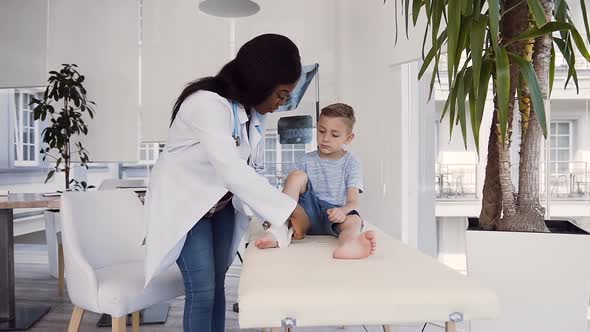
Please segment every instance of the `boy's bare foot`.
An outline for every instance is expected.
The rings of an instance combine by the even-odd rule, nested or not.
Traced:
[[[279,247],[278,246],[278,242],[277,241],[272,233],[267,231],[257,240],[255,242],[255,246],[260,249],[275,248]]]
[[[362,233],[357,237],[345,242],[339,247],[334,250],[333,254],[333,258],[340,259],[362,259],[367,257],[371,255],[375,252],[376,242],[376,237],[374,231],[367,231]]]

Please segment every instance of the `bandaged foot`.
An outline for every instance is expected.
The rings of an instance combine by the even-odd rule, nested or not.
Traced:
[[[259,239],[255,241],[255,246],[260,249],[274,248],[278,247],[278,242],[275,237],[271,232],[267,231],[265,231]]]
[[[372,231],[366,231],[353,238],[342,243],[342,245],[335,249],[333,253],[333,258],[338,259],[362,259],[374,254],[376,246],[376,234]]]

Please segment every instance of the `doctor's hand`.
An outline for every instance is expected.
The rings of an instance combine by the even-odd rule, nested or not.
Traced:
[[[326,210],[328,217],[329,220],[334,223],[342,223],[344,222],[346,218],[346,214],[343,212],[341,208],[332,208]]]

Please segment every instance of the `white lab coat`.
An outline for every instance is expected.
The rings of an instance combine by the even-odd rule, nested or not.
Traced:
[[[278,236],[285,233],[285,222],[296,206],[295,201],[272,186],[246,162],[252,154],[252,164],[260,163],[263,153],[259,147],[263,137],[256,129],[256,125],[264,129],[265,116],[253,117],[250,123],[250,141],[246,131],[247,114],[241,105],[238,109],[241,143],[237,148],[232,135],[234,124],[232,108],[228,100],[215,93],[207,91],[200,91],[185,99],[169,132],[166,149],[160,156],[151,173],[145,201],[145,216],[147,228],[146,243],[145,284],[172,265],[180,255],[188,232],[228,190],[234,194],[233,204],[236,209],[236,225],[233,240],[233,255],[248,225],[248,215],[252,212],[262,220],[268,220],[272,225],[270,230]],[[279,245],[283,246],[284,239],[279,239]]]

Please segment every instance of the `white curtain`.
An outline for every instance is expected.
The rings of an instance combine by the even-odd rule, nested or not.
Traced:
[[[230,20],[214,17],[201,13],[198,9],[198,1],[190,0],[143,0],[142,45],[142,94],[141,117],[141,140],[145,142],[165,142],[173,104],[186,84],[200,77],[215,75],[229,59]]]
[[[87,78],[83,84],[87,90],[89,99],[96,102],[96,117],[87,122],[89,129],[88,135],[82,139],[92,162],[134,162],[138,160],[139,129],[138,124],[139,45],[139,8],[137,0],[50,0],[49,17],[48,70],[60,69],[62,63],[76,63],[80,72]]]
[[[47,6],[48,0],[1,0],[0,6],[0,88],[44,86],[46,79],[46,57],[47,35],[46,31],[47,25]]]

